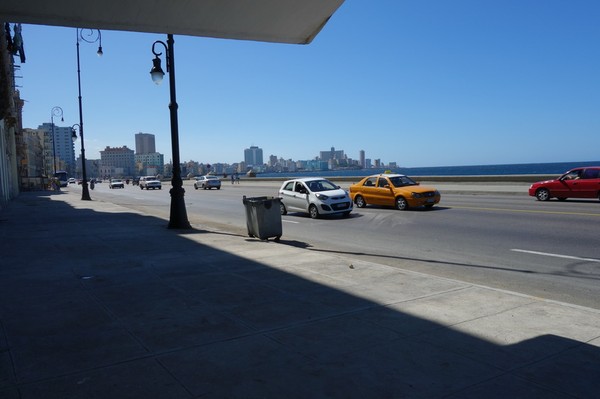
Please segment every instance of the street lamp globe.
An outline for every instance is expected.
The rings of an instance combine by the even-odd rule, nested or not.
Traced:
[[[161,61],[160,59],[157,55],[153,60],[153,66],[150,72],[151,76],[153,82],[158,85],[161,84],[165,74],[161,66]]]

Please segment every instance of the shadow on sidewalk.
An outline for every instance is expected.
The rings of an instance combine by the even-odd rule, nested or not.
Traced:
[[[27,192],[0,213],[0,329],[0,398],[189,398],[194,397],[265,398],[424,398],[589,397],[600,389],[599,314],[443,279],[429,278],[366,262],[356,262],[351,269],[341,258],[303,250],[299,242],[287,247],[271,242],[252,242],[235,235],[212,235],[202,232],[181,234],[164,228],[164,220],[134,213],[76,209],[63,200]],[[560,336],[562,332],[574,334],[577,339]]]

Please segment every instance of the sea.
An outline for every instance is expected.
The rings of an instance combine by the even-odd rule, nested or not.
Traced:
[[[414,167],[382,168],[356,169],[341,169],[322,171],[285,172],[271,173],[258,173],[256,177],[289,177],[291,178],[301,176],[309,177],[313,176],[326,177],[339,177],[343,176],[352,177],[359,177],[391,171],[393,173],[397,173],[412,176],[468,176],[513,175],[559,175],[571,169],[579,167],[600,165],[600,161],[584,161],[579,162],[538,163],[518,164],[481,165],[459,166]]]

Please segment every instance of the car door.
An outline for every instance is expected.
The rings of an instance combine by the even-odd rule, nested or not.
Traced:
[[[378,178],[377,185],[377,191],[378,203],[381,205],[390,206],[394,206],[394,194],[392,186],[387,178],[382,176]]]
[[[377,187],[376,185],[377,181],[377,177],[370,177],[366,179],[361,188],[360,192],[367,204],[380,205],[379,199],[377,195]]]
[[[579,179],[573,182],[574,183],[573,187],[576,193],[579,198],[597,198],[600,191],[600,169],[590,168],[584,170]]]
[[[308,190],[303,182],[297,181],[296,180],[294,188],[293,196],[290,200],[293,205],[293,208],[299,211],[308,212]]]
[[[576,198],[580,196],[579,189],[579,182],[583,169],[573,169],[562,176],[555,182],[551,184],[550,189],[552,196],[559,198]]]
[[[305,211],[307,207],[305,206],[306,200],[305,190],[301,182],[295,181],[291,181],[284,186],[280,191],[281,199],[288,211]]]

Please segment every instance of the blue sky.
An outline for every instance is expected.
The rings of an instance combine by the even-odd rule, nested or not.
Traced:
[[[347,0],[310,45],[295,45],[175,36],[175,60],[181,161],[234,163],[243,160],[243,150],[254,144],[262,148],[266,160],[271,154],[291,160],[312,159],[332,146],[357,160],[362,148],[367,157],[410,167],[600,160],[600,2],[593,0],[439,0],[423,1],[387,0],[369,1]],[[135,148],[134,134],[140,132],[156,134],[157,150],[171,160],[168,80],[158,87],[150,80],[152,42],[166,39],[166,35],[111,31],[102,31],[103,57],[96,57],[97,44],[80,43],[86,157],[95,159],[106,146]],[[34,128],[49,120],[52,106],[63,107],[66,126],[78,123],[76,48],[75,28],[23,25],[23,35],[27,60],[21,67],[18,83],[24,101],[24,127]]]

